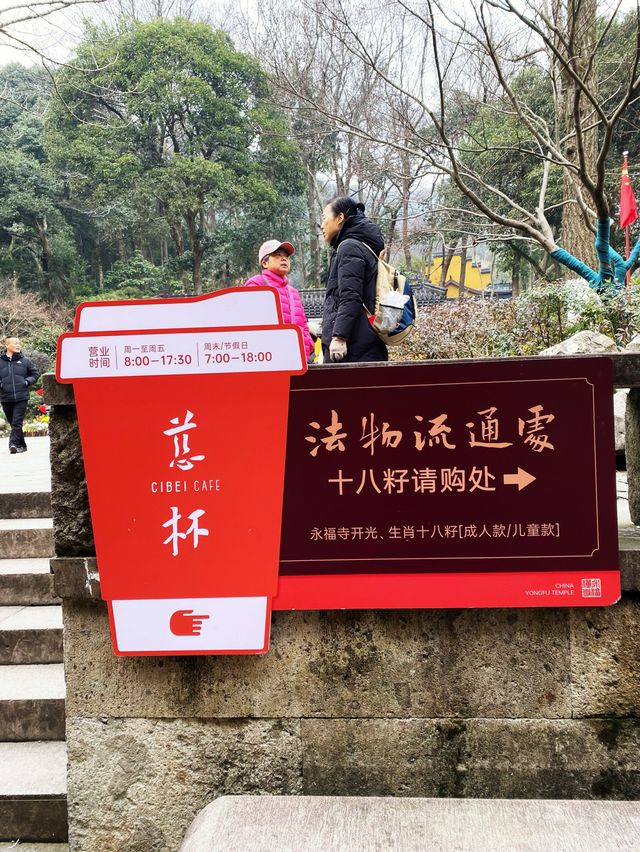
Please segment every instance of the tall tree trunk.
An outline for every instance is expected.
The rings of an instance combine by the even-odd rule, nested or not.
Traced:
[[[460,260],[460,295],[463,292],[466,280],[468,245],[466,236],[461,237]]]
[[[495,277],[497,261],[497,257],[495,251],[491,253],[490,281],[491,289],[491,298],[494,299],[496,298],[496,292],[493,286],[496,282],[495,281]]]
[[[48,236],[48,225],[46,217],[43,217],[41,222],[36,221],[40,244],[40,264],[42,271],[47,275],[49,271],[49,266],[50,250]]]
[[[583,148],[587,172],[594,178],[597,155],[597,126],[582,131],[582,141],[575,134],[576,127],[585,128],[594,123],[593,107],[583,94],[576,107],[576,86],[568,74],[561,74],[564,120],[564,132],[568,137],[564,152],[568,160],[577,164],[579,160],[579,146]],[[596,21],[597,0],[564,0],[562,11],[565,17],[569,38],[569,52],[573,58],[573,67],[582,78],[587,74],[589,58],[593,51],[597,40]],[[593,268],[597,268],[593,231],[585,221],[578,205],[575,201],[576,192],[565,170],[563,186],[563,199],[566,203],[563,208],[561,239],[562,246],[577,258]],[[585,81],[591,91],[596,92],[595,74],[593,67]]]
[[[440,286],[445,288],[446,284],[448,271],[456,249],[453,247],[447,249],[446,245],[443,240],[443,247],[442,262]]]
[[[181,222],[170,222],[170,232],[178,257],[182,257],[184,253],[184,236]],[[189,281],[189,273],[184,269],[181,273],[181,278],[183,294],[188,295],[190,290]]]
[[[317,288],[321,288],[321,255],[320,236],[318,232],[318,214],[316,202],[315,172],[311,167],[310,163],[305,163],[306,169],[306,177],[305,188],[308,213],[310,255],[311,259],[310,270],[311,286]]]
[[[339,166],[337,150],[338,141],[336,140],[333,152],[332,153],[332,160],[334,176],[336,187],[336,195],[341,196],[347,194],[347,189],[344,184],[343,176],[340,170]]]
[[[385,260],[389,262],[391,254],[391,249],[395,236],[398,216],[400,212],[400,207],[392,209],[388,233],[388,238],[385,242]]]
[[[411,182],[409,174],[410,165],[408,153],[403,152],[402,157],[402,168],[403,172],[402,183],[402,245],[405,257],[405,264],[407,273],[411,272],[411,248],[409,238],[409,206]]]
[[[36,221],[36,225],[39,237],[40,247],[39,255],[37,262],[39,269],[43,274],[44,278],[49,294],[49,298],[52,303],[57,302],[57,296],[52,285],[52,281],[50,273],[50,249],[48,235],[48,225],[46,217],[43,217],[41,221]]]
[[[514,298],[520,295],[520,283],[521,261],[520,257],[515,251],[512,255],[512,297]]]
[[[192,256],[192,272],[194,292],[197,296],[202,294],[202,282],[201,269],[204,250],[200,239],[201,227],[204,223],[204,212],[201,208],[197,213],[190,213],[186,216],[191,244]]]
[[[299,255],[296,267],[299,271],[300,283],[300,288],[305,289],[307,285],[307,277],[305,259],[305,248],[304,239],[298,239],[299,248],[298,255]]]
[[[127,259],[127,255],[125,242],[122,233],[118,232],[116,235],[116,243],[118,252],[118,256],[121,261],[125,262]]]

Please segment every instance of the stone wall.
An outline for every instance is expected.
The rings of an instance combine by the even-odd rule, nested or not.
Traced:
[[[112,653],[106,607],[100,598],[72,394],[49,379],[45,386],[48,401],[55,403],[52,420],[53,500],[57,559],[53,560],[57,591],[64,599],[64,629],[69,757],[69,811],[72,852],[174,852],[194,815],[215,797],[228,793],[567,798],[638,798],[640,794],[640,596],[638,592],[638,554],[628,541],[622,555],[625,591],[622,601],[612,608],[390,611],[275,613],[270,651],[266,656],[121,658]]]

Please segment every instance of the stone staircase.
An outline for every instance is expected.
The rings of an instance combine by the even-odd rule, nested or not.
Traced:
[[[65,688],[62,655],[62,608],[54,594],[48,558],[53,554],[53,537],[49,494],[45,492],[0,494],[0,850],[13,848],[13,842],[21,841],[15,848],[24,851],[60,852],[67,849],[66,756],[65,731]]]

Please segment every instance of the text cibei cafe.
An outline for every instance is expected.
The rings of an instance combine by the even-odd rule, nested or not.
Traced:
[[[74,385],[102,594],[108,604],[115,652],[122,655],[260,653],[267,651],[272,610],[296,609],[584,606],[613,604],[620,596],[614,460],[611,361],[606,358],[541,358],[399,364],[307,367],[299,328],[283,323],[277,293],[268,288],[233,288],[198,298],[84,304],[78,308],[74,331],[59,340],[57,379]],[[127,429],[104,417],[100,400],[114,398],[129,417]]]

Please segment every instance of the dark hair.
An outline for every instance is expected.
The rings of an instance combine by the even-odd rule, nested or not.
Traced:
[[[346,196],[336,196],[328,202],[335,216],[339,215],[340,213],[344,214],[345,218],[346,219],[359,214],[364,214],[365,210],[365,205],[360,202],[356,202],[353,198]]]

